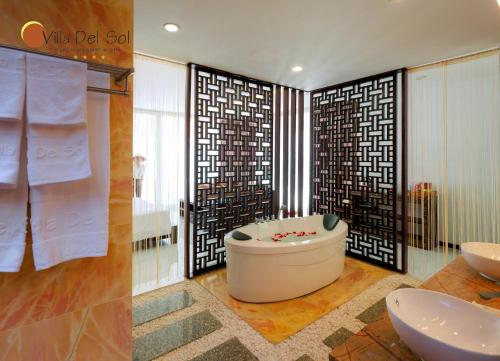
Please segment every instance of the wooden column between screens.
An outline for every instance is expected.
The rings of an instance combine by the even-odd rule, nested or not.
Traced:
[[[288,193],[289,171],[289,135],[288,129],[289,117],[289,88],[284,87],[283,96],[283,157],[283,203],[289,211],[290,207]],[[286,213],[284,213],[284,218],[288,217]]]
[[[299,90],[298,105],[298,166],[298,191],[298,216],[301,217],[303,216],[303,180],[304,176],[303,172],[304,168],[304,112],[304,92]]]
[[[293,216],[296,216],[295,200],[296,180],[296,117],[297,113],[296,109],[297,101],[296,103],[297,97],[296,98],[297,91],[294,89],[292,89],[291,94],[291,102],[290,106],[291,110],[290,115],[290,205],[289,209]]]
[[[276,86],[275,91],[275,100],[274,123],[274,143],[274,181],[273,204],[273,214],[277,217],[279,213],[280,201],[280,185],[281,187],[280,179],[281,157],[281,114],[281,96],[282,92],[281,86]]]

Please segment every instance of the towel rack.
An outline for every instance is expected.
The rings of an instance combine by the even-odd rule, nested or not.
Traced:
[[[116,89],[112,89],[89,86],[87,88],[88,91],[95,92],[128,96],[129,95],[128,82],[128,77],[134,72],[134,68],[125,68],[83,60],[69,58],[57,55],[49,54],[34,50],[29,50],[18,47],[0,44],[0,48],[4,48],[29,53],[78,62],[86,63],[88,70],[106,73],[113,77],[115,84],[123,88],[123,90]]]

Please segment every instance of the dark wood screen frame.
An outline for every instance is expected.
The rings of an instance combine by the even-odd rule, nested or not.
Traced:
[[[283,123],[282,121],[283,129],[282,143],[283,145],[283,155],[282,159],[283,163],[283,170],[282,174],[283,178],[283,185],[282,194],[283,202],[286,207],[289,207],[288,198],[289,200],[289,154],[290,156],[289,147],[289,100],[290,88],[285,87],[283,90]],[[283,215],[284,219],[288,217],[288,214],[286,211]]]
[[[343,89],[350,90],[349,88],[355,86],[372,82],[392,76],[394,80],[392,101],[393,121],[392,125],[393,127],[392,133],[394,138],[392,153],[392,175],[393,179],[392,194],[392,202],[388,205],[381,204],[381,206],[392,207],[392,225],[391,232],[384,235],[392,234],[392,258],[391,262],[378,261],[366,255],[361,255],[350,251],[348,242],[346,245],[346,253],[351,256],[357,258],[394,270],[405,273],[407,272],[407,208],[406,204],[407,178],[406,122],[406,69],[397,70],[371,76],[311,91],[310,101],[311,127],[311,143],[310,147],[311,151],[310,200],[310,206],[309,210],[310,214],[315,214],[329,212],[333,213],[338,212],[345,216],[346,211],[350,215],[346,221],[350,222],[350,226],[349,237],[360,230],[353,230],[353,217],[350,212],[354,212],[362,214],[366,222],[365,214],[369,211],[359,211],[360,207],[369,207],[370,211],[374,212],[378,211],[378,203],[370,204],[366,200],[368,191],[361,191],[361,197],[363,202],[368,203],[365,205],[360,205],[355,211],[352,196],[343,196],[342,203],[347,202],[345,207],[337,202],[334,208],[331,199],[333,197],[329,192],[328,201],[323,200],[327,205],[323,204],[321,209],[316,208],[314,198],[320,195],[315,195],[314,179],[317,174],[314,170],[316,161],[315,156],[314,130],[320,120],[322,110],[315,107],[315,94],[332,94]],[[332,159],[341,151],[322,149],[321,153],[330,152],[329,158],[330,170],[333,173],[338,173],[343,174],[337,163],[335,170],[330,167],[340,159]],[[340,120],[349,111],[354,112],[360,109],[350,109],[360,105],[357,101],[351,100],[337,116]],[[399,139],[397,126],[398,114],[397,93],[399,88],[401,88],[401,139]],[[398,184],[401,188],[401,228],[398,233],[397,190]],[[398,146],[401,146],[401,173],[402,177],[400,184],[398,181]],[[347,146],[358,146],[356,137],[349,139],[345,139]],[[356,127],[356,123],[352,121],[356,116],[351,117],[351,124],[344,124],[345,129]],[[373,228],[374,237],[380,237],[381,228],[377,229]],[[384,197],[376,192],[371,191],[372,196]],[[398,243],[401,242],[401,254],[398,253]],[[330,106],[327,100],[323,100],[322,105]],[[398,267],[398,258],[401,257],[401,268]],[[398,83],[398,74],[401,74],[401,84]],[[371,245],[376,250],[381,245]],[[335,109],[333,104],[328,110]],[[353,160],[344,159],[345,163]],[[344,101],[345,95],[339,97]],[[323,187],[332,186],[332,182],[327,185]],[[354,172],[358,171],[358,167],[352,171]],[[357,220],[354,228],[359,224]],[[362,226],[366,229],[366,223]],[[355,157],[354,161],[350,163],[356,163]],[[346,192],[339,189],[339,192]],[[332,127],[329,131],[333,132]],[[338,138],[342,135],[337,134]],[[351,183],[354,179],[350,178]],[[378,88],[375,92],[379,92]],[[338,186],[338,182],[334,183]],[[348,212],[345,208],[349,208]],[[374,214],[369,216],[377,216]]]
[[[276,217],[279,213],[280,202],[281,180],[281,108],[282,86],[275,86],[275,90],[274,95],[275,99],[274,108],[274,174],[273,209],[273,213]]]
[[[190,97],[194,92],[194,102],[188,106],[194,106],[194,155],[193,159],[194,179],[194,194],[192,214],[193,235],[189,239],[189,224],[186,228],[187,241],[192,250],[190,258],[192,269],[188,276],[196,275],[225,265],[224,235],[233,229],[251,222],[257,217],[270,217],[273,213],[273,189],[274,105],[274,84],[191,63],[188,68],[194,69],[194,76],[188,80]],[[216,150],[218,154],[210,154],[210,149]],[[189,189],[189,178],[185,184]],[[202,131],[204,138],[199,138]]]
[[[288,207],[295,206],[290,202],[290,198],[295,197],[295,189],[289,189],[292,185],[297,184],[298,203],[296,207],[298,216],[303,216],[303,171],[304,161],[303,157],[304,137],[304,91],[275,84],[208,67],[190,63],[188,66],[186,86],[186,124],[185,145],[186,159],[185,182],[184,223],[185,267],[185,276],[189,277],[224,265],[226,262],[220,262],[216,265],[199,270],[195,270],[196,256],[196,248],[193,240],[196,233],[195,226],[190,236],[190,217],[195,222],[198,209],[195,202],[190,206],[190,193],[191,163],[196,170],[198,166],[197,156],[191,159],[191,122],[195,125],[199,121],[196,110],[191,120],[193,103],[198,104],[197,92],[193,92],[193,74],[196,82],[197,71],[201,69],[237,79],[265,85],[275,90],[271,106],[274,110],[274,118],[271,122],[275,134],[271,136],[271,144],[270,148],[272,166],[275,170],[271,174],[270,184],[273,189],[270,213],[265,215],[278,214],[281,193],[284,202]],[[402,220],[407,220],[406,191],[407,176],[406,115],[406,70],[401,68],[402,75],[401,86],[402,94],[401,115],[402,125],[402,140],[401,144],[402,158]],[[332,86],[311,91],[310,95],[311,135],[312,139],[313,117],[313,94],[320,91],[337,88],[358,82],[365,82],[394,72],[388,72]],[[407,222],[402,221],[402,270],[397,271],[407,272],[407,252],[406,244]],[[313,177],[312,172],[309,178],[311,192],[310,196],[309,213],[313,213],[312,201]],[[289,179],[296,176],[288,173],[297,164],[297,179]],[[311,169],[313,165],[313,143],[311,138]],[[294,99],[298,110],[294,115],[295,107],[289,108]],[[292,134],[297,134],[297,144],[291,145],[290,141],[296,142]],[[194,145],[199,141],[195,130]],[[191,262],[193,260],[193,272],[190,272]],[[291,147],[296,152],[290,153]],[[396,103],[393,110],[397,111]],[[395,147],[394,153],[398,154]],[[283,152],[280,151],[283,144]],[[283,181],[283,187],[279,187]],[[280,168],[284,169],[282,174]],[[396,260],[398,255],[394,254]]]

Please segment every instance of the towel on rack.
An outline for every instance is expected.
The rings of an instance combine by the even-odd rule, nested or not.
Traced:
[[[110,155],[109,130],[109,95],[88,92],[87,97],[87,120],[90,149],[90,161],[92,169],[92,175],[88,178],[75,181],[34,186],[30,186],[31,218],[31,224],[33,240],[33,252],[36,270],[45,269],[62,262],[78,258],[103,256],[107,255],[108,241],[108,212]],[[95,72],[88,72],[89,83],[101,87],[107,87],[109,83],[109,75]]]
[[[18,272],[21,266],[23,260],[25,249],[25,244],[27,217],[28,188],[26,170],[26,138],[21,136],[20,169],[16,189],[0,189],[0,272]]]
[[[27,54],[27,118],[29,124],[60,125],[82,124],[86,122],[86,114],[85,116],[87,93],[87,64],[74,61],[33,54]]]
[[[88,139],[88,131],[87,124],[60,127],[36,125],[28,125],[27,133],[28,141],[28,177],[30,186],[72,181],[86,178],[91,175],[91,170],[89,158]]]
[[[23,124],[20,122],[4,122],[0,120],[0,189],[16,189],[18,182],[20,165],[19,164]],[[1,75],[0,77],[0,83],[1,81]]]
[[[17,187],[19,168],[19,161],[22,131],[22,124],[21,120],[23,115],[26,85],[26,61],[23,53],[6,49],[0,49],[0,189],[11,189]]]
[[[87,64],[37,55],[27,54],[27,85],[26,98],[28,149],[28,179],[30,185],[40,185],[84,179],[91,175],[91,169],[89,160],[87,120],[86,115],[87,89]]]

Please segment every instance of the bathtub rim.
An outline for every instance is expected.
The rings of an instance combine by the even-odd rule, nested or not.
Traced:
[[[340,241],[344,242],[348,231],[348,226],[346,222],[340,220],[336,227],[332,230],[319,235],[306,244],[303,240],[299,243],[265,242],[253,238],[247,241],[242,241],[236,240],[229,236],[229,235],[225,237],[224,242],[227,251],[249,254],[276,254],[295,253],[319,248],[328,246],[328,243],[334,241]],[[241,230],[242,227],[237,230]]]

